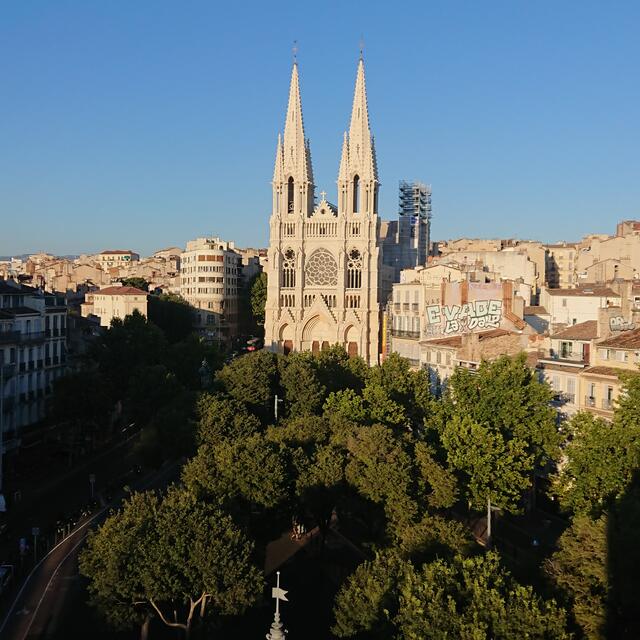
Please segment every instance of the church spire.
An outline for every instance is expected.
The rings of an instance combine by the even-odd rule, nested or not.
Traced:
[[[313,177],[308,142],[305,138],[301,102],[299,85],[298,64],[294,61],[290,86],[289,98],[284,131],[284,173],[290,175],[299,183],[313,183]]]
[[[349,133],[349,153],[352,171],[359,171],[361,179],[367,179],[378,180],[375,155],[369,124],[369,119],[366,90],[364,63],[361,55],[358,64],[356,80]]]
[[[273,178],[273,185],[283,182],[284,178],[284,162],[283,151],[282,138],[280,134],[278,134],[278,138],[277,145],[276,155]]]

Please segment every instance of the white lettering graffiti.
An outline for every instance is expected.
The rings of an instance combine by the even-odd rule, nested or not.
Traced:
[[[627,322],[622,316],[617,316],[609,318],[610,330],[613,331],[624,331],[631,330],[635,329],[635,323],[631,322]]]
[[[459,305],[431,305],[426,308],[426,334],[430,336],[441,335],[447,335],[480,329],[490,329],[499,328],[502,317],[502,300],[480,300]]]

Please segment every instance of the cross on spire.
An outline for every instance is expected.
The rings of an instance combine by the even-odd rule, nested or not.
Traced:
[[[326,194],[326,192],[325,191],[321,191],[320,194],[322,200],[325,200]]]
[[[298,63],[297,62],[298,45],[297,40],[294,40],[292,49],[293,59],[294,64]]]

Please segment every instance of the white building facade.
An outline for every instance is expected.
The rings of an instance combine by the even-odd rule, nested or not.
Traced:
[[[267,270],[268,280],[265,326],[265,347],[284,353],[304,350],[316,352],[336,343],[344,346],[350,355],[359,355],[372,365],[378,362],[380,347],[380,308],[385,294],[381,285],[381,254],[379,244],[378,192],[379,184],[373,139],[370,131],[365,82],[364,65],[361,58],[358,65],[349,133],[344,135],[338,178],[337,206],[328,202],[324,192],[316,205],[314,183],[309,144],[304,132],[297,63],[293,66],[284,135],[278,138],[273,183],[273,197]]]
[[[233,243],[215,238],[201,238],[188,242],[186,249],[181,256],[180,267],[180,295],[196,310],[196,329],[206,337],[218,341],[226,341],[237,333],[240,289],[242,285],[242,257]]]

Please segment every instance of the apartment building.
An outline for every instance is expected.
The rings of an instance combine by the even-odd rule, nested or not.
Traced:
[[[576,286],[577,282],[576,273],[578,249],[576,244],[562,242],[564,243],[550,244],[543,245],[546,251],[546,262],[545,266],[547,287],[551,288],[570,288]]]
[[[123,286],[113,286],[90,292],[85,293],[85,302],[81,304],[81,315],[85,317],[94,316],[99,318],[101,327],[109,327],[114,318],[122,319],[136,311],[147,316],[147,307],[148,293],[135,287]]]
[[[621,295],[609,287],[597,286],[578,288],[543,288],[540,294],[540,306],[545,309],[549,317],[550,330],[554,332],[566,326],[575,325],[591,320],[597,320],[601,308],[620,307],[622,299]]]
[[[65,373],[67,356],[67,307],[63,297],[44,293],[37,289],[18,284],[11,280],[0,280],[0,424],[6,451],[18,446],[18,435],[21,429],[41,420],[45,413],[45,400],[51,394],[53,381]]]
[[[510,281],[485,283],[458,279],[460,273],[444,265],[437,265],[431,268],[406,270],[401,273],[401,282],[393,285],[392,298],[387,310],[385,332],[385,352],[393,351],[406,358],[416,367],[431,364],[426,353],[436,344],[457,349],[463,346],[461,342],[428,342],[496,329],[502,329],[519,333],[535,333],[523,321],[524,300],[519,291],[519,285]],[[434,278],[434,272],[442,276],[451,276],[452,280]]]
[[[583,407],[582,398],[580,393],[581,375],[590,365],[592,361],[594,343],[599,337],[599,322],[595,320],[589,320],[566,328],[550,336],[548,348],[539,351],[537,367],[541,374],[542,379],[549,383],[554,393],[554,404],[563,413],[569,416],[574,414]]]
[[[202,237],[187,243],[187,247],[181,257],[180,274],[180,295],[195,308],[195,326],[200,333],[211,340],[226,342],[238,333],[239,300],[242,284],[242,257],[236,249],[233,242],[228,242],[216,237],[210,238]]]
[[[132,263],[140,260],[140,255],[130,250],[105,250],[95,256],[95,260],[104,271],[114,267],[120,267],[129,265]]]

